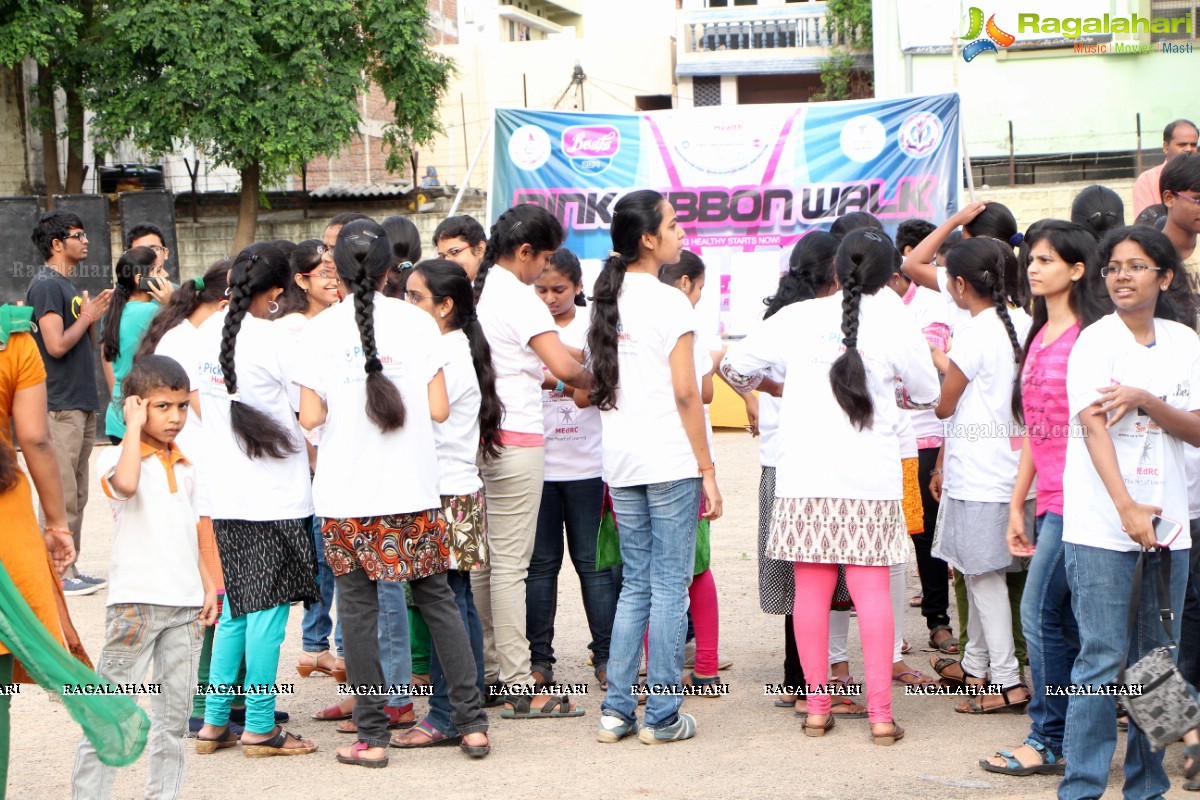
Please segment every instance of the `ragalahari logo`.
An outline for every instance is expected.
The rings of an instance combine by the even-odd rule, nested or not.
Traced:
[[[988,18],[985,26],[984,19],[984,14],[981,9],[972,6],[969,10],[969,27],[967,32],[962,38],[970,43],[963,49],[962,54],[965,61],[969,63],[976,57],[985,52],[998,52],[1000,48],[1007,48],[1015,42],[1015,37],[999,28],[996,24],[994,14]],[[985,33],[988,38],[978,38]]]

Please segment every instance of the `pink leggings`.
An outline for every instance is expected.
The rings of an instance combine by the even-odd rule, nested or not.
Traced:
[[[693,577],[689,590],[690,610],[695,633],[696,651],[693,671],[699,676],[717,676],[719,664],[718,652],[719,624],[718,602],[714,579],[710,569]],[[648,660],[648,631],[644,644]]]
[[[871,723],[891,722],[891,683],[894,628],[890,592],[889,568],[885,566],[873,567],[847,565],[846,570],[847,585],[855,604],[862,643],[869,719]],[[798,563],[794,564],[795,584],[793,616],[798,654],[809,686],[814,688],[828,685],[829,611],[837,577],[837,564]],[[810,713],[821,715],[831,713],[831,697],[824,694],[809,694],[808,707]]]

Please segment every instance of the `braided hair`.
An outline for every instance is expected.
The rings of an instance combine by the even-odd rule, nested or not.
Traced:
[[[102,339],[101,352],[104,360],[111,363],[116,361],[120,355],[120,323],[124,309],[132,294],[138,290],[137,276],[147,277],[156,259],[156,254],[149,247],[136,247],[128,250],[120,257],[114,268],[115,276],[115,290],[110,303],[102,320]]]
[[[557,218],[543,207],[532,204],[519,204],[505,211],[491,228],[484,254],[474,285],[476,298],[481,297],[489,270],[499,259],[513,255],[525,244],[529,244],[534,253],[557,250],[565,238],[565,231]]]
[[[783,308],[793,303],[814,298],[832,284],[835,279],[834,262],[839,243],[836,237],[824,231],[814,230],[805,235],[794,246],[789,258],[789,269],[781,277],[775,294],[763,300],[767,307],[763,319],[769,318]]]
[[[392,260],[392,245],[383,227],[370,220],[355,220],[342,227],[337,237],[334,258],[339,276],[353,295],[355,318],[365,359],[364,366],[366,374],[366,409],[368,417],[385,433],[404,427],[406,419],[406,409],[399,390],[393,382],[383,374],[383,365],[378,356],[374,327],[374,297],[377,289],[386,275]]]
[[[279,459],[299,452],[300,447],[293,433],[268,414],[240,400],[238,392],[235,358],[236,343],[245,315],[254,299],[273,288],[283,289],[290,278],[288,262],[282,251],[270,244],[258,243],[250,245],[238,254],[229,273],[229,304],[223,327],[219,359],[225,386],[231,401],[230,411],[232,432],[242,451],[252,459],[267,457]]]
[[[872,427],[874,411],[873,402],[867,386],[865,365],[858,350],[861,296],[874,294],[888,282],[894,273],[896,251],[890,238],[882,231],[869,228],[860,228],[850,232],[842,239],[835,260],[838,277],[842,287],[842,343],[845,349],[830,367],[829,379],[835,398],[854,426],[860,430]]]
[[[590,369],[593,376],[593,387],[589,393],[590,402],[602,411],[616,409],[616,394],[619,387],[619,366],[617,345],[620,322],[618,300],[628,264],[636,262],[641,256],[640,244],[642,236],[648,233],[657,235],[663,220],[663,196],[654,190],[638,190],[625,195],[615,204],[610,230],[613,247],[594,285],[592,300],[593,305],[587,339],[591,360]]]

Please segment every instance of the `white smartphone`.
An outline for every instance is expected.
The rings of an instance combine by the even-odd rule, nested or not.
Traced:
[[[1158,546],[1162,548],[1169,548],[1182,531],[1183,527],[1181,523],[1174,520],[1157,515],[1152,515],[1152,523],[1154,527]]]

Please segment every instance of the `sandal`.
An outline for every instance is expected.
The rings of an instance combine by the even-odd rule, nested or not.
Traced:
[[[926,675],[918,670],[909,670],[894,675],[891,682],[895,685],[918,686],[936,685],[939,682],[931,676]],[[911,676],[913,680],[904,680],[904,676]]]
[[[486,732],[481,732],[484,734],[486,741],[484,745],[471,745],[463,741],[460,744],[460,749],[467,755],[472,758],[481,759],[489,755],[491,750],[490,743],[490,739]]]
[[[916,594],[911,597],[909,601],[909,606],[918,608],[922,605],[923,599],[923,594]]]
[[[346,676],[344,661],[335,656],[327,649],[316,653],[302,652],[296,668],[299,675],[303,678],[308,678],[314,673],[321,674],[335,678],[340,682],[345,682]]]
[[[1185,759],[1191,759],[1191,766],[1185,766],[1183,774],[1185,779],[1190,779],[1196,776],[1200,771],[1200,744],[1187,744],[1183,751]]]
[[[435,728],[426,720],[422,720],[419,724],[408,730],[392,737],[390,746],[402,749],[411,749],[427,747],[433,747],[452,746],[460,742],[461,736],[448,736]],[[414,736],[425,736],[425,741],[413,741]]]
[[[847,719],[858,719],[865,718],[869,715],[866,707],[859,704],[854,703],[850,698],[833,696],[831,699],[831,714],[834,716]],[[794,711],[795,716],[803,718],[807,716],[808,712]],[[794,708],[795,703],[788,706]]]
[[[514,706],[510,709],[506,707],[501,713],[501,717],[505,719],[529,719],[579,717],[585,714],[584,709],[571,709],[569,696],[565,695],[552,696],[540,709],[532,707],[532,697],[528,695],[506,697],[505,703]]]
[[[409,729],[416,725],[412,702],[400,707],[384,706],[384,710],[388,718],[387,729]],[[343,721],[337,725],[336,730],[340,733],[357,733],[358,729],[354,721]],[[400,719],[407,715],[408,719]]]
[[[344,711],[340,704],[335,704],[323,709],[312,715],[312,719],[319,721],[336,721],[352,719],[352,711]]]
[[[242,745],[243,753],[246,758],[255,758],[275,756],[291,756],[309,754],[317,751],[316,744],[305,744],[301,736],[286,730],[277,725],[275,734],[267,740]],[[298,747],[286,747],[289,740],[301,743]]]
[[[350,746],[350,755],[346,756],[340,753],[336,754],[336,759],[339,763],[355,765],[370,768],[383,768],[388,766],[389,758],[385,755],[384,757],[372,759],[363,758],[361,753],[372,747],[367,742],[357,741]]]
[[[871,740],[873,744],[883,746],[891,746],[903,738],[905,731],[893,720],[891,722],[893,729],[890,733],[882,734],[871,733]]]
[[[1031,700],[1032,694],[1027,686],[1021,683],[1000,689],[1000,693],[1004,704],[996,706],[985,706],[983,700],[989,695],[975,696],[970,696],[962,703],[955,707],[956,713],[973,714],[987,714],[1007,712],[1022,713]],[[1025,693],[1025,697],[1014,702],[1009,698],[1009,692],[1021,688]]]
[[[1065,774],[1066,763],[1061,756],[1057,755],[1039,741],[1030,737],[1025,739],[1023,745],[1035,751],[1041,759],[1041,763],[1025,766],[1010,750],[998,750],[994,756],[1005,760],[1006,764],[1002,766],[994,764],[986,759],[980,759],[979,764],[984,770],[995,773],[1013,776],[1046,775],[1061,775]]]
[[[594,668],[594,676],[598,682],[601,690],[606,692],[608,690],[607,669],[606,665],[599,665]]]
[[[982,679],[965,671],[959,660],[945,657],[935,657],[931,657],[931,666],[941,679],[943,684],[949,686],[965,686],[972,681],[982,685]],[[951,674],[947,674],[946,670],[953,666],[957,666],[962,675],[958,676]]]
[[[548,666],[539,666],[531,671],[531,677],[534,679],[535,689],[541,689],[546,686],[554,683],[554,676],[552,668]]]
[[[958,655],[960,651],[957,639],[953,634],[953,630],[947,625],[938,625],[930,630],[929,646],[944,654],[951,655]],[[938,639],[938,634],[945,631],[946,637]]]
[[[692,686],[694,690],[690,696],[703,697],[718,697],[722,696],[722,692],[719,681],[719,676],[704,677],[697,676],[693,670],[683,682],[685,686]]]
[[[238,744],[238,738],[227,724],[224,731],[220,736],[214,738],[200,737],[197,733],[195,751],[199,755],[211,754],[220,749],[232,748]]]
[[[834,714],[828,714],[824,724],[818,726],[810,725],[808,721],[808,715],[806,715],[802,725],[802,729],[805,735],[811,737],[822,737],[834,727],[835,721]]]

